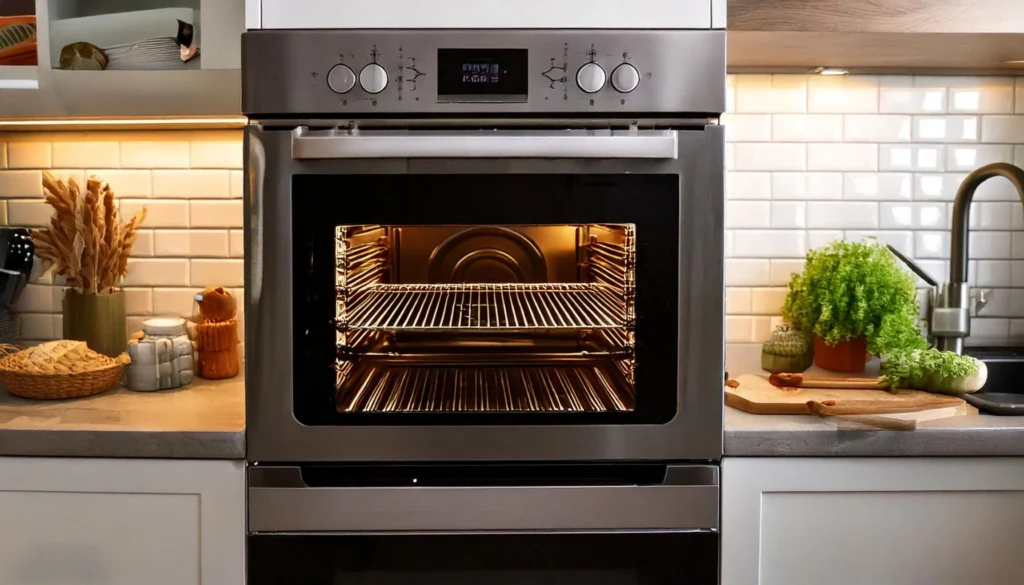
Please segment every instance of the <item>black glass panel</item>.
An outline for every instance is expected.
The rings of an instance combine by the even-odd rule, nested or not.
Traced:
[[[685,533],[514,534],[414,535],[256,535],[248,538],[248,578],[250,585],[280,585],[284,583],[308,585],[479,585],[712,585],[718,582],[718,534],[709,532]]]
[[[331,175],[300,175],[293,177],[294,303],[294,414],[306,425],[439,425],[462,424],[526,425],[545,424],[663,424],[676,415],[678,338],[679,176],[669,175],[346,175],[343,180]],[[628,225],[635,235],[635,403],[620,411],[589,412],[339,412],[336,396],[338,381],[334,367],[338,358],[336,326],[337,226],[377,226],[496,226],[500,228],[522,226],[547,226]]]

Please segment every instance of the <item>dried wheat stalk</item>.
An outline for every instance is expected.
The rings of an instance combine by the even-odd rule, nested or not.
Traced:
[[[45,268],[66,279],[67,285],[83,293],[105,293],[115,290],[126,273],[128,257],[138,236],[138,230],[146,215],[145,208],[136,213],[127,224],[122,224],[112,188],[95,177],[90,177],[86,184],[85,194],[81,193],[77,183],[72,177],[67,184],[44,172],[45,201],[55,210],[48,227],[31,231],[36,244],[36,254],[44,263]]]

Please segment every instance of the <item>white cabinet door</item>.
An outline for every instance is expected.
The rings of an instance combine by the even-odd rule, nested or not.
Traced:
[[[0,584],[14,585],[244,585],[244,463],[233,461],[204,461],[25,458],[0,458]]]
[[[1018,585],[1024,582],[1024,555],[1020,554],[1024,538],[1024,459],[867,459],[835,458],[822,459],[784,458],[762,459],[727,458],[722,465],[722,585]]]
[[[453,29],[479,28],[518,29],[542,28],[549,29],[712,29],[712,4],[719,15],[715,28],[724,28],[724,2],[720,0],[416,0],[377,0],[373,2],[357,0],[247,0],[246,25],[250,28],[277,29],[295,29],[430,28]]]

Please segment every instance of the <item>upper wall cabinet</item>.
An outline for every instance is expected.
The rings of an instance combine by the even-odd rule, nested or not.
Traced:
[[[38,89],[0,89],[0,117],[49,117],[54,116],[99,117],[239,115],[240,109],[240,36],[244,29],[244,0],[35,0]]]
[[[728,0],[728,44],[729,66],[732,71],[794,69],[802,72],[817,67],[841,67],[866,72],[1001,72],[1024,71],[1024,0],[817,0]]]

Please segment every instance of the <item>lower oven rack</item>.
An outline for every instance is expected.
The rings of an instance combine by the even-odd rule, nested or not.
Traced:
[[[460,364],[419,366],[381,361],[367,361],[358,365],[337,393],[337,408],[338,412],[391,413],[405,413],[570,412],[627,412],[635,409],[635,397],[613,360],[589,359],[573,364],[529,365],[482,365]]]
[[[366,288],[352,301],[347,315],[339,315],[337,326],[341,329],[405,331],[520,331],[566,329],[616,329],[626,327],[622,302],[605,285],[588,283],[536,283],[532,284],[382,284]]]

